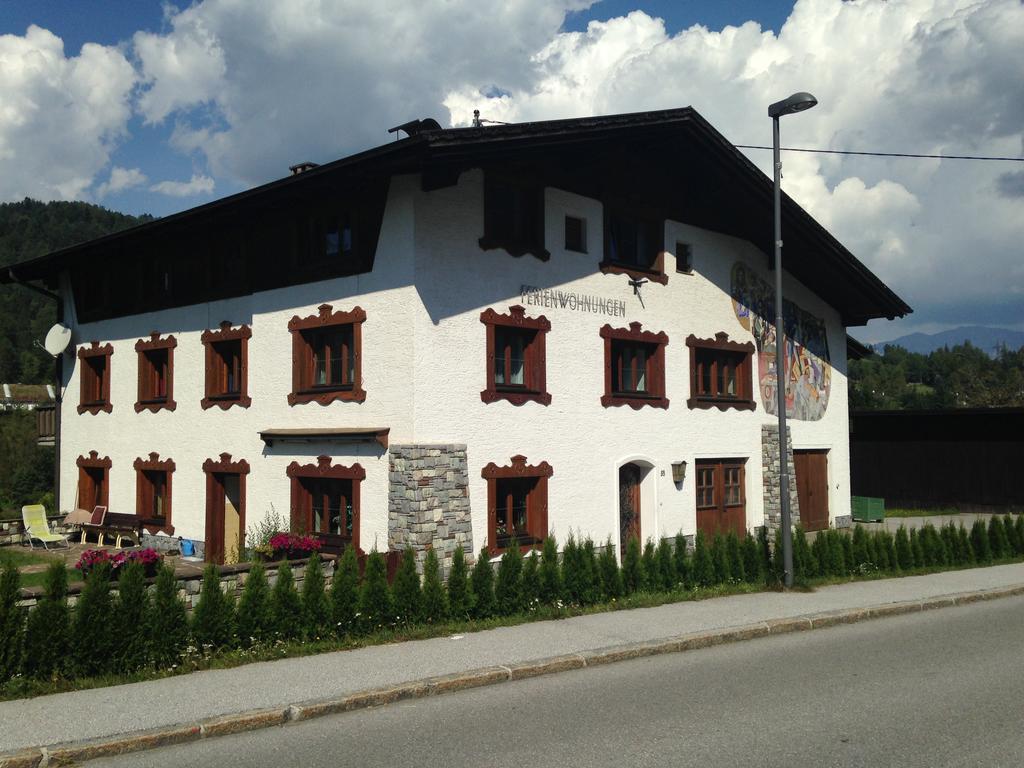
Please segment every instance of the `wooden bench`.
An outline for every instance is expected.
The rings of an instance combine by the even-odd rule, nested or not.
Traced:
[[[80,543],[86,543],[86,535],[91,532],[97,534],[97,544],[102,544],[104,535],[115,536],[115,547],[120,548],[124,539],[129,538],[134,546],[138,546],[141,541],[142,520],[135,515],[112,513],[107,513],[101,517],[102,522],[98,524],[88,523],[81,523],[81,538]]]

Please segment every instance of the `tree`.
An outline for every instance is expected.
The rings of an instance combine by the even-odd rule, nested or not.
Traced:
[[[583,590],[583,576],[581,572],[582,564],[578,553],[579,548],[574,536],[571,532],[565,542],[562,553],[561,578],[564,599],[568,603],[580,603]]]
[[[113,666],[114,644],[113,604],[110,593],[110,565],[105,562],[99,562],[90,570],[76,606],[72,626],[72,660],[75,674],[83,678],[108,672]]]
[[[51,564],[47,570],[43,597],[28,615],[24,637],[23,671],[27,676],[39,679],[48,679],[60,675],[64,670],[70,647],[70,614],[67,602],[67,571],[64,561],[58,561]],[[0,618],[0,627],[4,622]]]
[[[544,604],[551,605],[561,598],[562,589],[558,556],[557,543],[554,537],[549,535],[544,540],[541,555],[541,561],[539,569],[539,600]]]
[[[499,615],[507,616],[519,613],[522,609],[522,587],[521,580],[523,564],[522,554],[518,542],[513,538],[500,560],[494,589],[496,610]]]
[[[630,536],[627,542],[622,565],[622,576],[625,594],[631,594],[643,589],[643,578],[641,562],[642,557],[639,539],[635,536]]]
[[[449,611],[452,618],[461,620],[468,616],[470,609],[470,598],[471,594],[469,589],[468,576],[464,550],[461,544],[457,544],[452,556],[452,564],[446,585]]]
[[[643,589],[650,591],[657,591],[660,587],[660,579],[655,546],[652,539],[648,538],[644,546],[641,562],[641,569],[643,585]]]
[[[680,531],[676,536],[674,541],[673,558],[676,582],[685,588],[689,586],[690,580],[690,560],[688,552],[688,544],[685,536]]]
[[[421,618],[428,623],[438,623],[446,620],[448,610],[446,594],[441,580],[439,562],[434,549],[429,548],[424,561],[423,572],[423,582],[421,612]]]
[[[979,518],[973,522],[970,534],[970,543],[977,563],[986,564],[992,560],[992,554],[990,542],[987,529],[984,522]]]
[[[192,634],[197,646],[216,650],[232,646],[235,638],[235,620],[233,603],[224,592],[216,565],[210,564],[205,569],[198,602],[194,607],[192,617]]]
[[[173,567],[165,564],[160,567],[156,576],[151,615],[149,644],[151,656],[158,669],[168,669],[179,663],[188,640],[188,622],[185,604],[179,596],[176,578]]]
[[[522,575],[522,600],[525,610],[531,611],[535,609],[539,599],[540,587],[539,556],[537,550],[532,550],[524,560]]]
[[[303,629],[303,614],[301,598],[294,584],[294,577],[290,566],[287,561],[282,561],[278,566],[276,578],[271,594],[271,621],[275,634],[282,639],[293,639],[301,636]]]
[[[319,639],[327,636],[331,623],[331,604],[326,592],[324,575],[319,554],[314,552],[310,557],[306,567],[302,590],[303,617],[305,628],[305,636],[309,639]]]
[[[692,566],[692,576],[695,586],[702,587],[711,587],[715,582],[715,568],[711,553],[708,547],[705,535],[702,531],[697,531]]]
[[[676,571],[673,559],[673,548],[668,539],[662,538],[658,544],[656,552],[658,579],[658,587],[664,591],[670,591],[674,589],[677,582],[676,577]]]
[[[495,602],[493,585],[494,581],[494,575],[487,548],[481,550],[471,574],[471,586],[473,597],[473,618],[483,619],[488,618],[495,613]]]
[[[119,671],[128,672],[140,669],[149,663],[149,639],[148,624],[150,620],[150,601],[146,589],[144,568],[140,562],[129,561],[122,569],[118,581],[118,595],[114,602],[115,648],[116,667]]]
[[[599,569],[601,577],[601,584],[602,594],[605,600],[614,600],[622,596],[623,590],[622,578],[614,546],[609,536],[599,558]]]
[[[764,582],[765,575],[764,570],[764,560],[757,539],[748,533],[743,540],[744,573],[748,582],[752,584],[759,584]]]
[[[384,556],[376,550],[372,550],[367,559],[359,599],[360,624],[365,632],[372,632],[392,625],[394,616],[391,590],[387,581],[387,565]]]
[[[22,634],[25,620],[24,611],[18,604],[20,593],[20,575],[13,563],[7,562],[0,573],[0,684],[16,674],[20,666],[22,646]]]
[[[901,570],[906,571],[911,570],[915,567],[913,551],[911,547],[907,529],[904,525],[900,525],[895,535],[895,547],[898,565]]]
[[[404,551],[393,585],[394,609],[399,621],[406,625],[415,624],[419,619],[422,596],[420,578],[417,572],[415,552],[410,545]]]
[[[988,529],[988,537],[993,559],[1002,559],[1010,555],[1010,547],[1008,538],[1000,516],[998,515],[992,515],[989,520]]]
[[[736,583],[741,583],[746,581],[744,557],[739,539],[735,531],[729,531],[726,537],[725,542],[730,568],[730,580]]]
[[[271,595],[264,568],[260,562],[253,562],[245,580],[237,614],[238,636],[242,645],[247,646],[261,642],[272,633]]]
[[[588,605],[600,601],[601,591],[600,577],[594,541],[589,537],[583,541],[578,550],[577,556],[579,560],[580,570],[581,604]]]

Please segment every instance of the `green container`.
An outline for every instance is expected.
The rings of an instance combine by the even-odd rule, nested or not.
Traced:
[[[852,496],[852,516],[853,520],[861,522],[881,522],[884,518],[885,506],[884,499],[870,497]]]

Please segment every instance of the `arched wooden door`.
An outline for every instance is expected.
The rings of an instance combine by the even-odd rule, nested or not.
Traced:
[[[641,540],[640,514],[641,510],[641,468],[635,464],[629,463],[619,468],[619,506],[620,528],[620,557],[624,554],[626,545],[631,536]]]

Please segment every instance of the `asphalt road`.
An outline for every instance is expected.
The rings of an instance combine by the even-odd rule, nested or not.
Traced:
[[[1020,766],[1024,760],[1024,598],[1009,599],[616,664],[393,705],[276,728],[89,763],[90,768],[105,766],[327,767],[456,768],[463,766],[615,766],[964,766]]]

